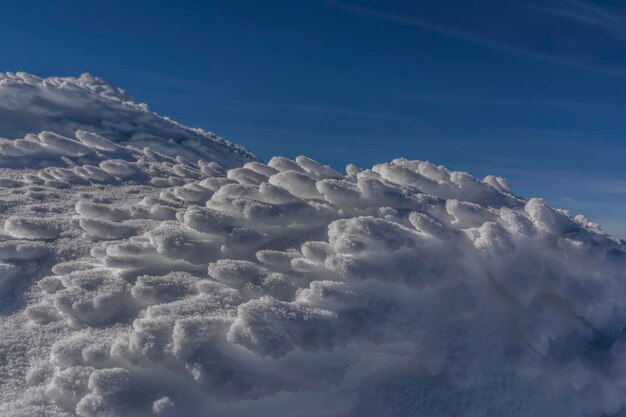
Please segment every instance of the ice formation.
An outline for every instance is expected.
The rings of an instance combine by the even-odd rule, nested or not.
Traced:
[[[0,309],[0,416],[356,416],[624,416],[626,389],[626,244],[609,236],[586,218],[548,207],[542,200],[518,198],[504,179],[490,176],[482,180],[426,162],[398,159],[363,170],[349,164],[345,175],[302,155],[294,160],[275,156],[266,165],[244,150],[172,123],[171,127],[191,136],[181,142],[162,136],[146,139],[141,130],[153,120],[166,121],[129,102],[122,92],[92,78],[41,80],[24,74],[0,76],[0,108],[0,135],[28,128],[27,117],[10,119],[28,101],[28,111],[41,114],[22,138],[5,141],[0,148]],[[81,100],[80,122],[46,114],[51,100],[69,108]],[[117,109],[94,130],[84,126],[85,117],[109,105]],[[145,116],[131,137],[122,138],[116,120],[132,121],[137,113]]]
[[[0,73],[0,138],[16,139],[25,137],[26,141],[17,139],[12,145],[0,145],[0,165],[18,168],[35,164],[45,167],[50,159],[66,156],[88,156],[100,150],[111,151],[118,149],[118,145],[142,149],[146,147],[169,156],[181,156],[192,160],[203,159],[216,161],[229,168],[257,159],[244,147],[227,142],[211,133],[198,129],[192,129],[149,111],[144,103],[135,103],[124,90],[109,85],[101,79],[86,73],[77,78],[69,77],[53,77],[44,79],[25,73]],[[26,135],[46,131],[73,138],[78,129],[101,135],[116,142],[100,141],[100,137],[87,134],[77,138],[82,143],[57,142],[54,136],[41,136],[33,144]]]

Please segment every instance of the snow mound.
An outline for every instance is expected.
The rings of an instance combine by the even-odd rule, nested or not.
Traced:
[[[525,200],[514,195],[504,179],[489,176],[484,181],[425,162],[399,159],[363,170],[349,164],[345,175],[306,157],[251,161],[235,168],[136,147],[100,134],[78,129],[69,136],[45,131],[16,140],[0,148],[0,312],[0,415],[7,416],[462,416],[623,416],[626,373],[626,246],[583,217],[551,208],[538,199]],[[87,88],[111,100],[125,101],[125,93],[96,86]]]
[[[14,139],[45,131],[72,138],[77,130],[84,130],[105,136],[119,145],[129,145],[141,149],[147,146],[156,151],[174,157],[179,155],[193,160],[202,159],[217,162],[226,167],[238,166],[248,161],[256,160],[255,156],[242,146],[233,144],[205,131],[186,127],[149,111],[145,104],[135,103],[125,91],[109,85],[101,79],[85,73],[78,77],[52,77],[44,79],[29,74],[20,73],[0,73],[0,138]],[[36,143],[21,142],[0,151],[10,157],[18,156],[13,165],[20,168],[34,154],[33,162],[38,163],[47,156],[57,156],[61,153],[84,153],[86,148],[80,145],[41,138],[44,149]],[[99,138],[84,137],[80,141],[90,143],[100,150],[102,145],[110,152],[111,144],[98,144]],[[3,166],[7,161],[0,161]]]

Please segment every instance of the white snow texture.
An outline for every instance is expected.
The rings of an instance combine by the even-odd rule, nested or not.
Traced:
[[[504,179],[490,176],[482,180],[426,162],[399,159],[362,170],[350,164],[345,175],[303,156],[292,160],[275,156],[266,165],[246,150],[200,130],[187,128],[150,112],[117,89],[92,76],[40,79],[29,74],[0,74],[0,151],[0,416],[171,416],[428,417],[625,416],[626,390],[626,246],[585,218],[549,207],[540,200],[516,197]]]

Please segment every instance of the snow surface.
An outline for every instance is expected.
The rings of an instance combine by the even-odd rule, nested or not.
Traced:
[[[203,159],[217,161],[227,167],[239,166],[248,161],[256,160],[255,156],[242,146],[232,144],[211,133],[186,127],[149,111],[145,104],[135,102],[124,90],[108,85],[102,79],[83,73],[79,78],[67,77],[54,77],[43,79],[29,74],[19,73],[0,73],[0,137],[11,139],[21,138],[28,134],[48,131],[72,138],[79,129],[105,136],[117,144],[142,149],[147,146],[153,150],[174,157],[179,155],[192,160]],[[64,156],[68,153],[85,156],[90,154],[84,146],[63,142],[57,147],[53,139],[42,138],[43,145],[16,140],[14,145],[0,143],[0,165],[18,167],[37,164],[44,168],[51,158]],[[98,139],[78,137],[80,141],[99,150]]]
[[[349,164],[345,175],[303,156],[291,160],[277,156],[265,164],[243,149],[161,118],[128,101],[126,94],[92,77],[40,79],[25,74],[0,76],[0,134],[16,139],[1,144],[0,156],[0,416],[403,416],[625,416],[626,384],[626,246],[583,217],[548,207],[542,200],[516,197],[504,179],[491,176],[481,180],[425,162],[399,159],[363,170]]]

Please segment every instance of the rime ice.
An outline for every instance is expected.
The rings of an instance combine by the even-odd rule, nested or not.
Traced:
[[[626,339],[621,336],[626,318],[626,247],[588,220],[515,195],[504,178],[489,176],[484,181],[425,162],[399,159],[367,169],[348,166],[346,176],[313,159],[274,157],[266,165],[244,150],[201,131],[192,130],[148,112],[121,91],[93,77],[40,79],[26,74],[0,75],[0,134],[11,138],[0,143],[0,294],[2,317],[0,324],[0,414],[8,416],[256,416],[295,415],[394,416],[591,416],[618,415],[625,399]]]

